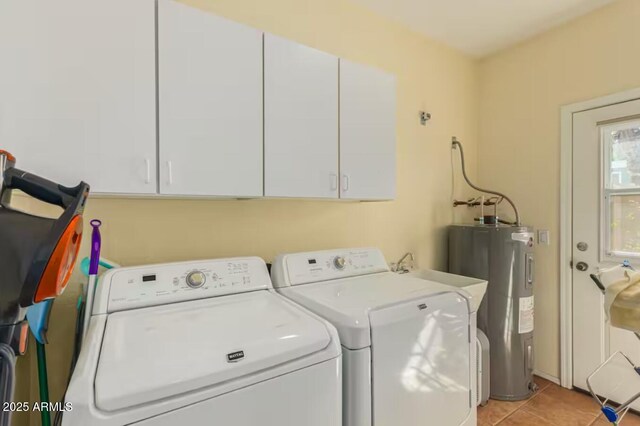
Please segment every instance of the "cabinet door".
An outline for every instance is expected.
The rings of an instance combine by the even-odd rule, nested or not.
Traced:
[[[340,146],[341,198],[366,200],[395,199],[396,185],[396,85],[394,76],[373,68],[341,59],[340,64]]]
[[[264,59],[265,103],[265,195],[283,197],[337,198],[338,148],[338,59],[332,55],[265,33]]]
[[[159,0],[159,102],[160,192],[164,194],[226,196],[261,196],[263,192],[262,82],[262,32],[170,0]]]
[[[17,167],[67,185],[74,185],[83,180],[89,183],[93,192],[146,194],[156,192],[155,51],[154,0],[120,0],[98,1],[76,0],[3,0],[0,4],[0,146],[17,156]]]

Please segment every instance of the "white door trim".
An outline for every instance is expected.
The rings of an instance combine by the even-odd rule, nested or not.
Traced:
[[[571,388],[573,383],[572,325],[572,271],[570,264],[572,253],[572,184],[573,114],[584,111],[640,99],[640,87],[626,91],[590,100],[562,106],[560,114],[561,128],[561,137],[560,154],[561,158],[560,195],[560,307],[560,382],[563,387]]]

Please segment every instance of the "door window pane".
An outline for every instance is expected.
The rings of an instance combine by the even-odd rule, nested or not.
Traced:
[[[609,206],[610,233],[609,244],[610,252],[623,256],[625,255],[636,255],[640,254],[640,194],[632,195],[611,195]]]
[[[606,156],[608,159],[606,166],[608,169],[606,187],[610,189],[635,188],[640,188],[640,122],[634,122],[623,126],[617,125],[604,128],[604,137],[608,152]]]
[[[605,254],[610,257],[640,257],[640,119],[626,122],[602,126],[603,157],[603,182],[604,210],[603,214],[605,239]]]

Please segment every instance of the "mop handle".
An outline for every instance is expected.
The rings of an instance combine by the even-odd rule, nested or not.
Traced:
[[[91,314],[94,296],[97,275],[100,261],[101,239],[99,228],[102,224],[100,220],[94,219],[89,222],[93,228],[92,234],[91,249],[89,272],[89,276],[85,301],[85,305],[83,323],[83,333],[82,331],[83,341],[88,329],[89,321]]]
[[[97,275],[99,266],[100,259],[101,243],[101,236],[99,228],[102,223],[100,220],[94,219],[89,223],[93,227],[91,241],[91,247],[90,260],[89,275]]]

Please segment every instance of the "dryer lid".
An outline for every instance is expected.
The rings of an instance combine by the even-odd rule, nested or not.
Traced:
[[[369,318],[370,311],[387,307],[400,303],[449,292],[456,292],[466,297],[466,292],[450,286],[410,276],[387,272],[303,285],[279,288],[279,292],[328,320],[337,328],[342,345],[350,349],[360,349],[371,345],[371,334]]]
[[[150,402],[244,377],[322,350],[332,342],[326,324],[271,291],[256,291],[241,294],[114,313],[108,316],[95,378],[95,403],[100,410],[112,411]]]

